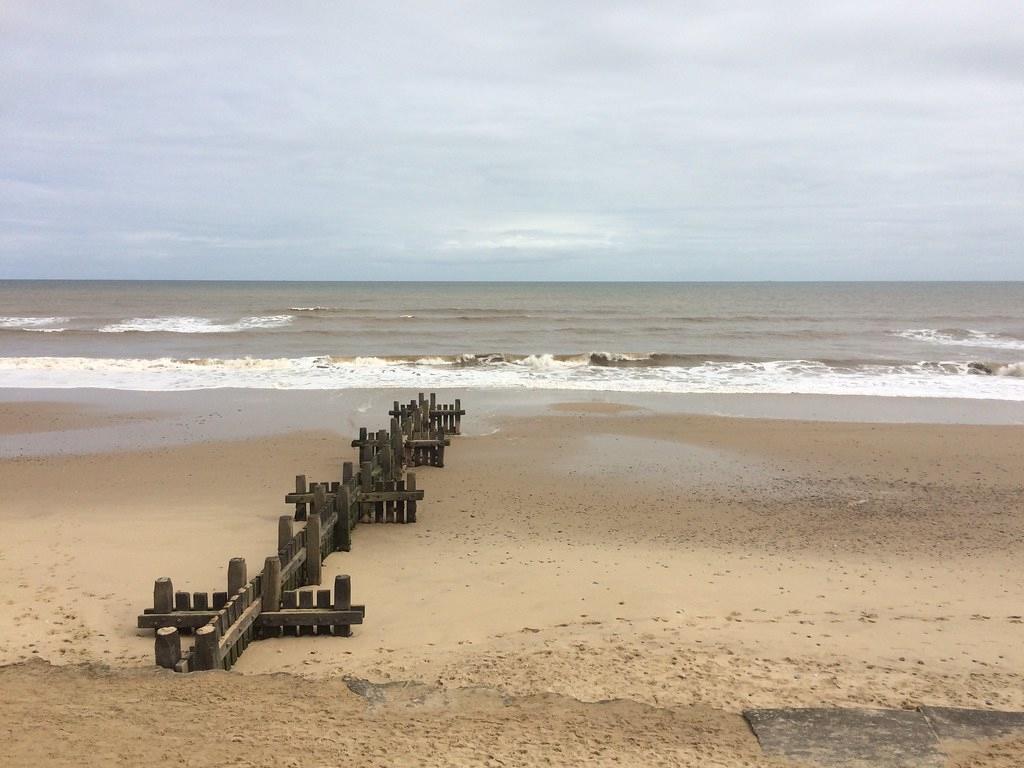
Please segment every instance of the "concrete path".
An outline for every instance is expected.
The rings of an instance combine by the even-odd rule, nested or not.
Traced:
[[[942,744],[947,741],[990,741],[1024,734],[1024,713],[950,708],[922,707],[917,710],[892,710],[841,708],[813,709],[767,709],[749,710],[743,713],[765,753],[784,757],[822,768],[942,768],[948,759]]]

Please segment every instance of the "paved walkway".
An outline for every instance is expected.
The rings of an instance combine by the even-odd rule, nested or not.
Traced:
[[[1024,735],[1024,712],[1014,712],[932,707],[922,707],[916,710],[893,710],[830,708],[826,709],[767,709],[749,710],[743,713],[764,751],[824,768],[942,768],[948,760],[942,744],[947,741],[987,741]]]

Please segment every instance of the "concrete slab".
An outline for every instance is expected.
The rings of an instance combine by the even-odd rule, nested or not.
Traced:
[[[927,719],[940,740],[987,741],[1024,735],[1024,712],[1014,712],[938,707],[921,707],[920,710]]]
[[[946,762],[933,729],[924,715],[917,711],[837,708],[821,709],[802,709],[747,710],[744,714],[765,753],[803,762],[808,765],[823,768],[942,768]]]

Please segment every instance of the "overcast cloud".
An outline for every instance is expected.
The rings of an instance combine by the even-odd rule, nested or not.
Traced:
[[[1024,2],[601,3],[277,3],[78,3],[0,2],[0,277],[342,279],[1024,279]]]

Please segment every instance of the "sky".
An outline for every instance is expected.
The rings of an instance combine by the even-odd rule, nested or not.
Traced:
[[[0,2],[0,278],[621,280],[727,280],[1024,279],[1024,2],[897,2],[420,2]]]

